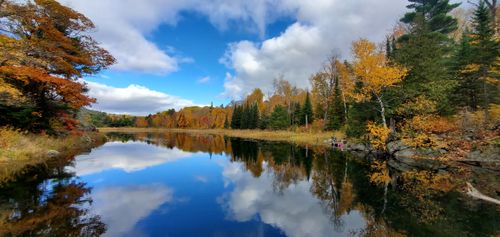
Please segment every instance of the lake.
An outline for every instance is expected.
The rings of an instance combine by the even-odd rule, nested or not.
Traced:
[[[386,179],[387,172],[349,153],[321,147],[304,147],[285,143],[252,141],[212,135],[194,135],[178,133],[108,133],[109,142],[87,153],[27,169],[17,180],[0,187],[0,235],[11,236],[288,236],[296,237],[359,236],[499,236],[500,215],[497,206],[473,200],[454,191],[442,191],[442,180],[430,175],[423,178],[420,173],[413,176],[401,175],[399,179]],[[384,180],[380,186],[376,180]]]

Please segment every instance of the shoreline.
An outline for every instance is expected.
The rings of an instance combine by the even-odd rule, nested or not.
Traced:
[[[288,142],[299,145],[326,146],[330,146],[330,143],[324,141],[331,139],[332,135],[338,138],[344,138],[344,135],[340,132],[333,131],[331,132],[316,132],[312,131],[308,132],[280,131],[282,130],[275,131],[267,130],[243,130],[221,129],[186,129],[174,128],[176,129],[168,128],[139,128],[127,127],[117,128],[106,127],[102,128],[98,128],[98,132],[123,132],[127,133],[142,132],[168,132],[179,133],[202,134],[222,135],[231,137],[260,140]]]
[[[96,132],[86,132],[80,135],[70,135],[64,138],[54,138],[46,136],[34,134],[22,134],[14,131],[10,131],[10,135],[15,137],[4,138],[0,138],[0,166],[0,186],[10,181],[15,180],[16,176],[22,173],[26,168],[43,164],[53,159],[66,159],[106,143],[106,138],[102,133]]]

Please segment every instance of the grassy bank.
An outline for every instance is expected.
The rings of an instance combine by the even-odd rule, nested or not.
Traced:
[[[233,137],[252,139],[274,141],[282,141],[289,142],[301,145],[328,145],[325,141],[335,135],[339,139],[345,136],[339,132],[308,132],[280,131],[258,130],[243,130],[221,129],[176,129],[154,128],[100,128],[100,132],[176,132],[200,134],[210,134],[223,135]]]
[[[105,142],[105,136],[99,133],[85,133],[81,135],[73,135],[63,138],[55,138],[45,135],[30,134],[4,128],[0,128],[0,184],[11,179],[20,172],[27,166],[41,164],[54,157],[65,158],[73,156],[81,152],[89,149]],[[52,154],[48,154],[50,150]]]

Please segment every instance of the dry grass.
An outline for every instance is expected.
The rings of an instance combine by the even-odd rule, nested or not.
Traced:
[[[155,128],[99,128],[101,132],[172,132],[186,133],[207,134],[225,135],[225,136],[260,140],[277,141],[284,141],[302,145],[319,145],[324,146],[329,144],[324,142],[334,136],[340,139],[345,138],[344,134],[340,132],[322,132],[324,131],[317,132],[309,131],[311,132],[297,131],[281,131],[259,130],[243,130],[221,129],[177,129]]]
[[[50,137],[45,135],[38,135],[21,132],[7,128],[0,128],[0,183],[1,183],[11,178],[25,167],[29,165],[36,165],[44,162],[48,160],[48,151],[53,150],[60,152],[60,157],[68,157],[90,148],[105,141],[105,137],[98,133],[90,133],[79,136],[74,135],[59,139]],[[88,137],[85,139],[82,137]]]

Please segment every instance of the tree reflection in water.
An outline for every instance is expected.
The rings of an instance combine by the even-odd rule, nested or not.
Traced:
[[[414,171],[402,174],[391,170],[383,164],[373,166],[367,163],[365,159],[355,157],[349,153],[317,147],[300,147],[292,144],[275,142],[259,142],[218,136],[171,133],[143,133],[125,134],[115,133],[110,135],[111,139],[119,141],[137,140],[169,148],[176,147],[184,151],[226,154],[232,162],[244,164],[245,169],[258,179],[265,173],[271,174],[273,178],[273,188],[275,192],[282,193],[298,183],[309,182],[309,190],[320,203],[329,216],[334,229],[341,231],[345,228],[344,217],[353,213],[360,213],[364,220],[364,228],[350,232],[351,236],[491,236],[499,233],[496,222],[500,217],[494,206],[464,198],[446,183],[446,178],[433,174]]]
[[[86,184],[73,179],[71,174],[64,172],[64,165],[59,162],[29,168],[17,181],[7,184],[0,188],[0,236],[98,236],[102,234],[106,231],[106,227],[98,215],[93,215],[89,212],[92,201],[90,198],[90,188],[86,187]]]
[[[393,172],[385,163],[371,163],[347,153],[320,147],[302,147],[287,143],[251,141],[218,136],[171,133],[111,133],[107,136],[114,142],[138,141],[170,149],[175,148],[183,152],[199,152],[225,155],[229,161],[224,163],[223,178],[235,185],[217,201],[234,221],[245,222],[257,216],[263,222],[274,226],[291,236],[329,236],[339,234],[349,236],[494,236],[500,234],[496,224],[500,216],[495,206],[461,197],[447,181],[446,176],[417,170],[404,173]],[[0,188],[0,236],[99,236],[107,230],[101,218],[89,211],[92,206],[89,187],[68,173],[68,161],[59,160],[47,165],[28,169],[18,180]]]

